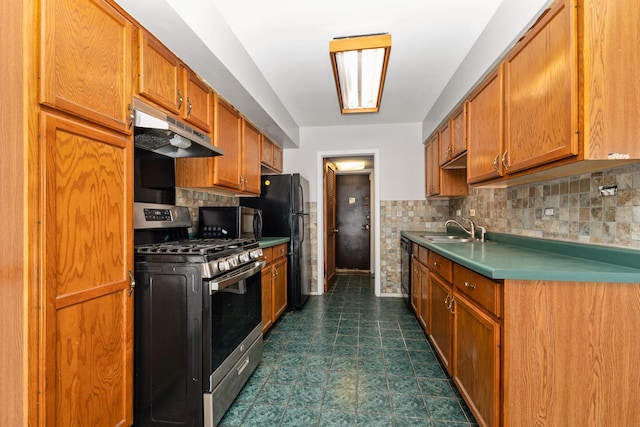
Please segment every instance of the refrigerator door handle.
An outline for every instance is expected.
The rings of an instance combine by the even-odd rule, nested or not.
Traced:
[[[301,184],[298,184],[299,198],[298,197],[299,204],[297,213],[304,213],[304,195],[303,188]]]

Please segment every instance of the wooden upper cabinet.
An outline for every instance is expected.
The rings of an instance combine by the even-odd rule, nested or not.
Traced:
[[[496,70],[492,72],[470,96],[466,104],[467,126],[467,181],[471,184],[502,176],[502,166],[501,157],[504,153],[503,148],[503,118],[504,108],[503,66],[501,64]]]
[[[542,17],[509,54],[505,61],[505,128],[506,154],[504,164],[508,174],[578,154],[578,104],[577,63],[575,22],[576,8],[572,7],[569,0],[565,0],[558,3]]]
[[[242,189],[244,193],[259,195],[261,188],[261,169],[260,165],[262,140],[263,138],[262,133],[243,118],[242,171],[241,177],[242,181]]]
[[[141,29],[139,33],[139,84],[138,91],[140,95],[175,115],[180,115],[184,96],[181,89],[182,85],[181,73],[182,65],[178,58],[166,47],[146,31]]]
[[[440,194],[440,178],[439,155],[439,134],[437,133],[425,144],[425,162],[426,184],[426,198]]]
[[[439,155],[439,161],[440,165],[446,168],[466,168],[466,160],[463,155],[466,153],[466,128],[465,111],[463,107],[454,112],[450,118],[449,117],[441,131],[441,135]]]
[[[640,102],[640,80],[637,75],[640,68],[640,56],[636,41],[640,39],[640,9],[636,0],[619,0],[612,2],[584,0],[583,29],[583,66],[585,87],[584,102],[584,157],[590,159],[607,159],[611,153],[617,157],[627,155],[634,160],[640,158],[640,145],[637,140],[640,133],[640,120],[638,120],[638,106]]]
[[[262,140],[261,157],[261,164],[276,172],[281,173],[283,170],[283,152],[282,148],[277,145],[270,140],[264,135]]]
[[[39,99],[41,103],[126,134],[133,132],[131,114],[133,71],[133,25],[123,16],[105,1],[50,0],[41,2],[41,15],[40,90]]]
[[[439,132],[440,136],[438,155],[439,159],[438,164],[442,165],[448,162],[451,158],[451,121],[449,118],[445,123],[445,124]]]
[[[181,108],[181,116],[188,122],[197,127],[206,133],[210,133],[212,128],[213,114],[213,92],[193,71],[183,66],[182,73],[184,93]]]
[[[234,190],[242,190],[242,184],[240,180],[242,164],[242,118],[239,112],[231,104],[216,96],[215,109],[215,119],[214,146],[221,148],[224,152],[224,156],[215,157],[214,164],[215,174],[214,185]]]

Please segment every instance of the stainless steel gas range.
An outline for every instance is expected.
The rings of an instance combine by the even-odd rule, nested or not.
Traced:
[[[137,426],[216,426],[262,358],[261,289],[261,271],[264,264],[262,253],[254,239],[217,239],[185,240],[191,221],[187,208],[173,206],[136,203],[134,217],[136,262],[135,267],[135,345],[134,418]]]

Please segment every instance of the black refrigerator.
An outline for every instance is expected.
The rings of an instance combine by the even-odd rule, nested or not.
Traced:
[[[263,237],[289,237],[288,272],[288,310],[301,309],[308,298],[311,291],[311,251],[309,231],[309,203],[307,198],[309,193],[309,181],[296,172],[295,174],[265,175],[261,177],[261,196],[257,198],[241,198],[240,205],[261,209],[263,218]]]

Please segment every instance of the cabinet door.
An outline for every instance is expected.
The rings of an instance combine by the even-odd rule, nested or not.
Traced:
[[[273,325],[273,270],[272,265],[267,265],[262,270],[261,276],[262,296],[262,332],[264,333]]]
[[[499,426],[500,382],[500,324],[483,312],[471,302],[457,293],[454,304],[454,360],[453,379],[479,424],[483,426]]]
[[[411,306],[419,321],[424,327],[424,322],[420,317],[421,313],[420,309],[421,297],[421,284],[419,270],[419,264],[412,255],[411,264],[411,269],[412,273],[411,280],[411,298],[410,302]]]
[[[262,134],[254,127],[245,120],[243,120],[243,130],[242,137],[243,141],[242,164],[242,172],[241,176],[243,189],[243,192],[251,194],[259,195],[261,188],[261,178],[260,157]]]
[[[267,137],[263,136],[261,147],[261,163],[269,168],[273,168],[274,153],[273,153],[275,144],[270,141]]]
[[[287,258],[280,258],[274,262],[273,267],[274,267],[273,288],[274,321],[284,312],[287,307]]]
[[[451,142],[451,121],[447,119],[447,122],[443,128],[439,132],[440,136],[440,140],[438,154],[439,159],[438,164],[442,165],[448,162],[451,158],[452,153]]]
[[[40,102],[126,134],[131,133],[132,82],[133,74],[132,24],[105,1],[51,0],[42,2],[42,37],[40,61]]]
[[[466,112],[464,108],[462,108],[456,113],[454,113],[451,123],[451,140],[450,144],[451,150],[451,157],[455,158],[463,154],[467,150],[466,135]]]
[[[506,146],[507,154],[505,161],[508,173],[519,171],[556,160],[578,154],[577,123],[577,58],[573,27],[575,20],[576,8],[568,5],[567,0],[560,2],[549,11],[529,32],[518,44],[505,60],[505,88]]]
[[[452,286],[434,274],[430,272],[429,277],[430,293],[431,291],[430,300],[431,305],[430,314],[430,332],[429,336],[434,347],[447,371],[451,374],[452,372],[451,356],[452,350],[452,329],[453,325],[450,307],[452,296]]]
[[[77,121],[42,112],[42,171],[45,184],[42,246],[43,250],[41,299],[43,307],[41,323],[40,377],[43,383],[40,404],[44,410],[44,425],[132,425],[133,296],[129,293],[133,264],[132,180],[133,170],[133,145],[129,138],[86,126]]]
[[[210,133],[213,116],[212,112],[213,106],[213,94],[209,87],[192,71],[185,67],[182,67],[183,82],[182,86],[184,90],[182,106],[182,116],[186,121],[195,126],[205,133]]]
[[[139,30],[139,91],[140,95],[147,98],[173,114],[179,115],[184,101],[184,94],[181,90],[181,64],[177,57],[162,44],[145,30]]]
[[[242,155],[241,147],[242,125],[242,119],[240,113],[230,104],[220,98],[216,97],[217,100],[215,108],[216,121],[215,119],[214,145],[224,150],[224,155],[215,157],[215,177],[214,184],[223,187],[235,190],[241,190],[240,178]]]
[[[425,150],[426,186],[426,193],[427,197],[437,195],[440,193],[440,178],[439,155],[439,138],[437,134],[427,143]]]
[[[468,129],[467,136],[467,183],[475,183],[502,176],[502,168],[501,157],[503,153],[503,109],[504,103],[503,66],[501,65],[492,73],[486,79],[470,97],[466,104]]]
[[[283,151],[282,147],[279,146],[274,144],[273,149],[273,169],[277,172],[282,173],[283,169]]]
[[[418,262],[418,273],[420,277],[421,288],[420,299],[420,314],[419,318],[422,318],[423,327],[428,334],[430,327],[429,286],[429,282],[428,277],[429,271],[426,266]]]

